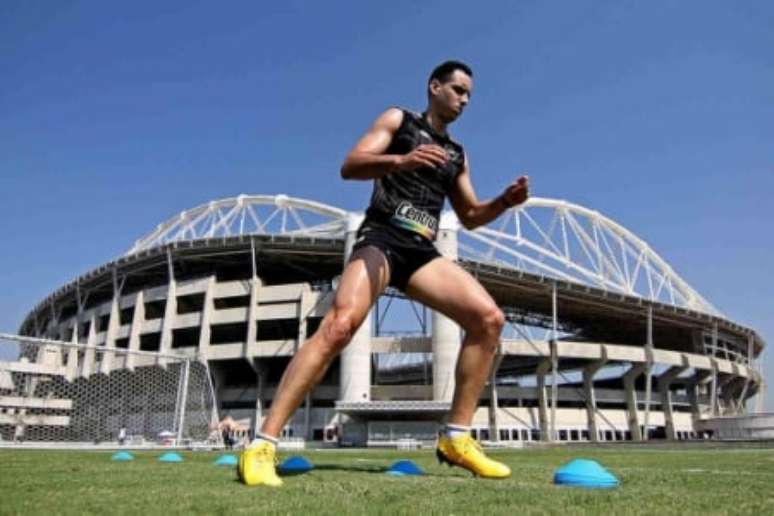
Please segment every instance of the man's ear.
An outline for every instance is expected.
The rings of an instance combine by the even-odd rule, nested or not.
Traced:
[[[437,95],[441,87],[441,82],[437,79],[432,79],[429,84],[429,88],[428,86],[429,91],[433,96]]]

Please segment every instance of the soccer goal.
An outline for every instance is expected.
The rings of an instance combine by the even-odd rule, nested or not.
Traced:
[[[184,446],[204,443],[217,444],[219,440],[217,429],[217,407],[206,361],[184,356],[111,348],[5,334],[0,334],[0,444],[40,444],[68,446],[88,445],[127,446],[166,445]]]

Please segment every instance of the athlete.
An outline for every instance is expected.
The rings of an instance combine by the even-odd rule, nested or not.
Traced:
[[[308,393],[322,378],[332,361],[348,343],[374,303],[387,286],[392,286],[457,322],[465,332],[455,372],[456,387],[446,425],[440,434],[436,453],[440,461],[467,469],[477,476],[488,478],[506,478],[511,474],[508,466],[488,458],[470,434],[470,425],[491,368],[504,322],[503,314],[486,290],[468,273],[454,262],[441,256],[433,246],[444,201],[447,196],[461,223],[468,229],[489,223],[510,208],[526,201],[528,194],[528,178],[524,175],[506,187],[501,195],[487,201],[479,201],[472,186],[468,164],[463,148],[448,135],[447,127],[460,116],[470,100],[473,74],[469,66],[457,61],[448,61],[438,66],[429,77],[427,110],[421,114],[398,108],[390,108],[379,116],[346,157],[341,169],[343,179],[374,180],[373,194],[349,261],[344,270],[332,305],[315,333],[296,353],[284,372],[270,410],[253,442],[240,456],[237,474],[244,484],[278,486],[282,483],[275,470],[275,450],[280,431]]]

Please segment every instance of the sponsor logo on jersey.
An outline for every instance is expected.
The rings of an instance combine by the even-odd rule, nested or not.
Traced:
[[[454,148],[450,146],[446,146],[445,151],[450,162],[456,162],[460,157],[460,153]]]
[[[395,225],[402,228],[419,234],[430,240],[434,240],[438,226],[438,222],[437,218],[422,210],[415,208],[410,202],[402,201],[391,218],[391,222]]]

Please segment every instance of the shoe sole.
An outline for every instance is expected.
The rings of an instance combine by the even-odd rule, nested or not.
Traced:
[[[447,464],[448,468],[454,466],[459,467],[468,471],[476,478],[480,478],[498,480],[508,478],[511,476],[509,475],[500,477],[498,476],[483,476],[477,473],[471,469],[460,464],[453,462],[447,457],[443,453],[440,448],[436,448],[436,457],[440,464]]]
[[[459,467],[468,471],[475,477],[480,477],[477,473],[465,467],[450,460],[441,452],[440,448],[436,448],[436,457],[440,465],[445,463],[450,468],[454,466]]]

